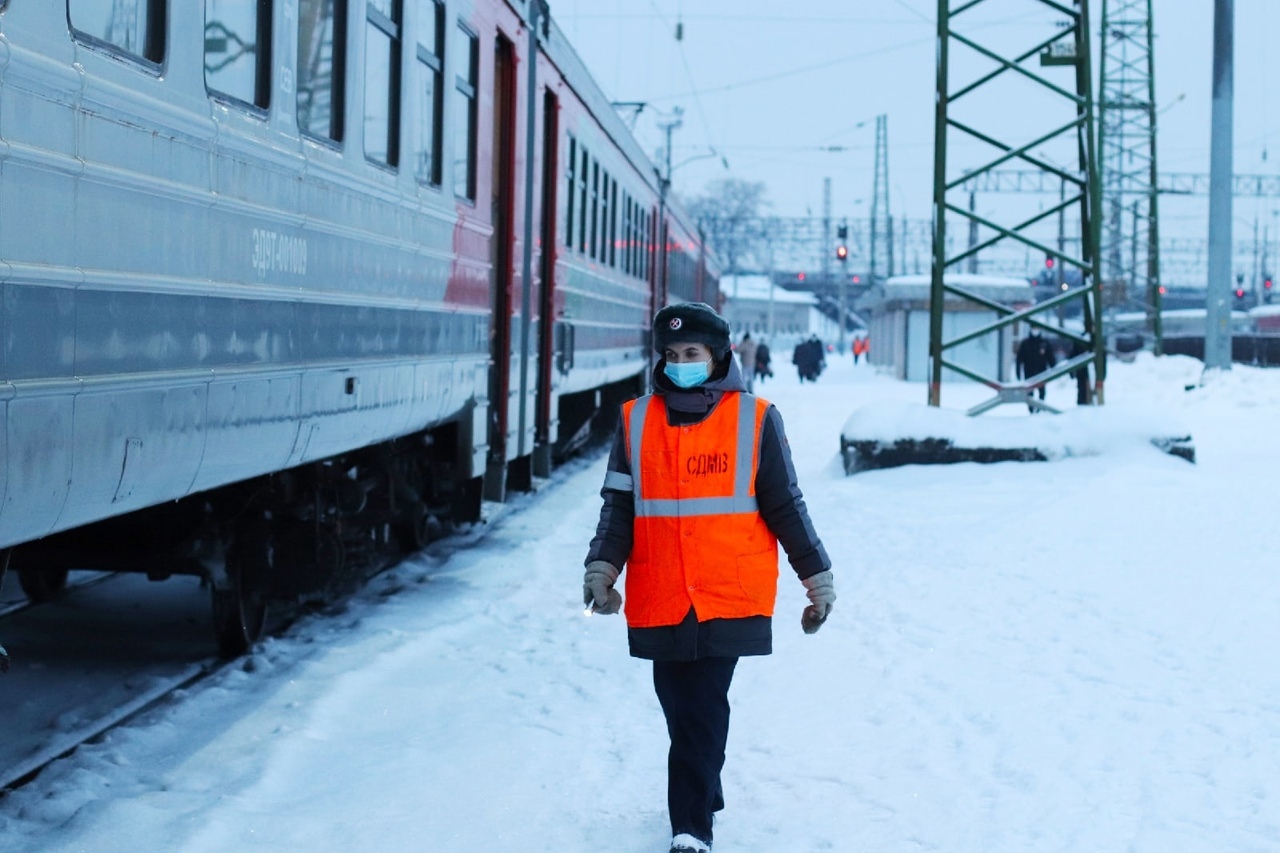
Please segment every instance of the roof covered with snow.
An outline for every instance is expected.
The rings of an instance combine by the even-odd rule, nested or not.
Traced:
[[[771,283],[769,276],[759,275],[739,275],[735,276],[723,276],[720,280],[720,290],[728,300],[753,300],[766,301],[770,299],[770,291],[775,302],[803,304],[815,304],[817,300],[813,293],[806,291],[791,291]]]

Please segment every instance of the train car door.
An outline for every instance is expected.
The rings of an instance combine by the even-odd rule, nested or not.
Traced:
[[[492,143],[492,185],[493,261],[491,347],[489,444],[490,452],[485,481],[485,498],[501,502],[506,494],[513,336],[514,212],[515,160],[515,60],[513,43],[499,34],[495,43]]]
[[[553,432],[553,374],[555,310],[555,277],[557,212],[559,115],[558,99],[550,90],[543,97],[543,128],[541,170],[542,191],[541,195],[539,275],[540,281],[538,339],[539,345],[538,376],[537,380],[535,474],[546,477],[550,474],[555,436]]]

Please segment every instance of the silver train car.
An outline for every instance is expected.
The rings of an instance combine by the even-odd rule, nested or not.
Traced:
[[[655,170],[537,0],[0,0],[0,555],[34,600],[54,599],[77,567],[203,576],[210,581],[219,647],[232,656],[261,636],[269,601],[335,589],[391,555],[420,547],[440,530],[480,518],[482,501],[525,489],[615,416],[618,403],[645,390],[650,362],[648,320],[667,301],[718,299],[717,275],[695,228],[668,202]]]

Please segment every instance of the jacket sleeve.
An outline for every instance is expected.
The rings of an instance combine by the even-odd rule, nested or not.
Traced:
[[[780,542],[794,571],[801,580],[831,568],[831,561],[814,528],[797,481],[781,416],[775,407],[770,406],[767,411],[761,437],[759,462],[756,479],[756,492],[759,511],[766,524]]]
[[[584,564],[597,560],[608,562],[620,571],[624,568],[632,550],[635,506],[631,469],[627,456],[625,444],[625,428],[620,418],[609,458],[605,481],[600,493],[603,501],[596,533],[591,542]]]

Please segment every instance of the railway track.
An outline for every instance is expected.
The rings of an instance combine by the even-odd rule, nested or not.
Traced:
[[[13,658],[10,671],[3,676],[6,718],[0,744],[0,792],[20,787],[36,777],[43,768],[104,733],[227,666],[210,640],[211,616],[208,593],[194,577],[156,584],[136,574],[85,573],[74,575],[64,594],[55,602],[37,605],[14,600],[17,583],[6,582],[0,618],[0,631]]]
[[[158,705],[177,691],[188,688],[234,663],[212,658],[207,661],[190,665],[176,675],[162,680],[132,699],[87,722],[72,731],[61,733],[22,759],[0,770],[0,795],[21,787],[38,776],[43,769],[54,762],[73,753],[79,746],[88,743],[145,711]]]

